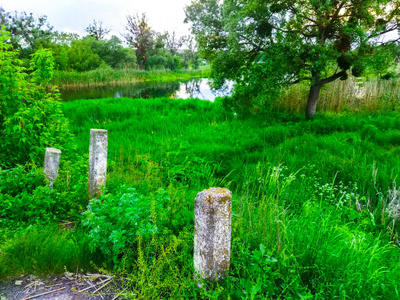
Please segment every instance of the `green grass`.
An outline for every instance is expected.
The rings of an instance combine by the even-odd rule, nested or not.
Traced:
[[[55,226],[43,225],[45,226],[32,226],[20,231],[14,233],[1,243],[0,267],[0,278],[6,276],[17,276],[23,274],[32,274],[44,276],[51,274],[61,274],[66,271],[75,272],[94,270],[94,266],[101,263],[102,257],[100,254],[92,253],[89,248],[89,239],[80,230],[76,231],[69,229],[62,229]]]
[[[337,181],[356,182],[365,195],[373,196],[378,191],[386,191],[393,181],[399,180],[400,168],[400,118],[397,112],[352,115],[348,114],[335,115],[331,114],[321,115],[312,121],[302,121],[302,116],[283,114],[260,115],[254,118],[244,119],[237,118],[223,110],[219,104],[198,100],[186,100],[156,99],[152,100],[134,99],[105,99],[76,101],[64,104],[64,112],[73,125],[72,129],[77,138],[79,154],[87,153],[90,128],[108,129],[109,139],[109,157],[112,165],[110,171],[113,172],[113,166],[128,166],[138,159],[138,155],[148,155],[152,161],[156,163],[164,180],[172,178],[189,181],[196,181],[195,173],[214,172],[219,179],[229,174],[228,178],[236,189],[243,181],[243,170],[253,171],[258,163],[267,166],[285,165],[291,173],[309,165],[316,165],[322,182],[330,182],[335,175]]]
[[[396,198],[395,187],[400,185],[400,115],[398,111],[363,113],[321,114],[313,120],[305,121],[303,115],[273,112],[242,118],[225,110],[222,103],[197,100],[177,100],[161,98],[152,100],[136,99],[85,100],[63,103],[64,112],[76,137],[75,158],[64,161],[54,188],[61,197],[75,203],[65,217],[74,219],[75,231],[48,226],[40,233],[39,221],[27,221],[18,229],[11,227],[1,230],[0,252],[1,277],[24,273],[62,273],[64,264],[69,271],[94,267],[117,273],[127,278],[127,284],[121,292],[130,298],[264,299],[397,299],[400,286],[400,253],[396,244],[399,232],[392,209],[400,200]],[[198,288],[193,278],[193,202],[197,192],[212,186],[228,187],[233,193],[232,252],[231,268],[226,280],[218,284],[210,284],[207,290]],[[92,201],[86,210],[83,203],[88,198],[84,183],[87,179],[87,155],[89,147],[90,128],[108,129],[108,169],[106,194],[98,201]],[[44,185],[28,171],[26,176],[20,171],[15,171],[27,181],[34,196]],[[15,195],[22,188],[14,178],[4,174],[6,185],[13,188]],[[59,219],[45,210],[42,216],[47,220],[49,215]],[[74,157],[72,153],[63,153],[63,157]],[[8,218],[0,209],[0,218]],[[46,261],[53,261],[50,269]],[[34,229],[25,229],[30,224]]]

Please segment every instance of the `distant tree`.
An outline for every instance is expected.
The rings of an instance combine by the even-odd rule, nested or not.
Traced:
[[[120,39],[114,35],[108,40],[96,40],[90,36],[89,43],[91,48],[93,52],[97,54],[105,63],[113,68],[117,68],[121,66],[136,66],[136,57],[134,51],[131,49],[122,47]]]
[[[185,49],[184,54],[184,67],[187,68],[190,64],[193,69],[197,69],[199,67],[199,63],[200,59],[197,53],[196,46],[196,42],[193,36],[190,36],[186,38],[186,45],[187,49]]]
[[[165,43],[166,49],[168,49],[171,53],[172,55],[176,55],[178,50],[183,46],[187,39],[187,37],[185,36],[177,37],[175,31],[173,31],[172,34],[171,34],[167,32],[165,34]]]
[[[187,22],[192,22],[192,31],[198,42],[199,49],[203,56],[212,63],[212,75],[220,85],[226,79],[236,80],[235,95],[239,97],[266,98],[276,97],[281,89],[287,85],[305,81],[310,82],[310,90],[306,110],[306,116],[311,117],[315,115],[321,87],[337,79],[346,80],[350,72],[355,76],[360,76],[366,69],[378,66],[381,73],[394,59],[396,38],[390,38],[385,34],[398,31],[400,14],[400,0],[228,0],[224,1],[214,0],[195,0],[185,9]]]
[[[102,61],[99,55],[95,53],[91,47],[90,39],[82,39],[80,40],[76,40],[72,41],[70,46],[68,49],[68,68],[76,70],[80,72],[96,69],[101,65]]]
[[[140,17],[137,13],[136,16],[130,15],[126,17],[127,24],[125,27],[127,32],[124,36],[129,44],[135,49],[136,53],[137,62],[140,69],[144,69],[148,56],[148,51],[154,48],[154,38],[156,34],[150,27],[147,20],[146,15],[143,13]]]
[[[61,47],[60,45],[60,50],[58,54],[55,58],[57,70],[66,70],[68,66],[69,61],[68,52],[68,48],[66,45],[62,45]]]
[[[10,33],[10,41],[14,48],[20,50],[21,57],[27,58],[38,48],[49,45],[54,37],[55,33],[52,26],[47,23],[47,16],[40,16],[36,19],[31,12],[29,15],[25,12],[19,12],[15,11],[15,13],[7,12],[0,6],[0,28],[4,27],[6,31]]]
[[[85,30],[87,33],[98,41],[101,40],[103,40],[105,37],[111,30],[112,29],[103,27],[103,25],[102,21],[99,21],[93,20],[93,23],[88,26]]]

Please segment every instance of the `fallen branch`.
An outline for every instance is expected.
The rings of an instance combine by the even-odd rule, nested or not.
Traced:
[[[66,288],[67,287],[65,287],[55,290],[47,292],[32,296],[22,299],[23,300],[27,300],[31,299],[45,295],[57,292],[62,290]]]
[[[111,280],[110,280],[107,282],[102,286],[93,292],[94,293],[95,293],[102,289],[110,283],[112,282],[112,279],[111,277]]]
[[[35,284],[36,280],[35,282],[33,282],[29,284],[26,286],[24,287],[26,288],[34,284]]]
[[[98,283],[86,288],[79,291],[78,291],[79,293],[95,287],[97,286],[95,285],[99,285],[111,280],[115,277],[111,276],[106,279]]]
[[[45,286],[45,288],[48,288],[58,286],[63,284],[64,283],[60,283],[58,284],[51,285],[49,286]]]

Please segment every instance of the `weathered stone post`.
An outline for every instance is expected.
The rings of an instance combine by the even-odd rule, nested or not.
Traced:
[[[195,221],[194,244],[194,263],[197,279],[204,279],[212,281],[218,281],[225,277],[230,264],[231,238],[232,195],[231,191],[224,188],[211,188],[198,193],[195,199]]]
[[[61,154],[61,150],[54,148],[46,148],[45,153],[45,157],[44,162],[43,171],[46,177],[49,182],[49,186],[51,190],[53,187],[53,183],[57,177],[59,168]]]
[[[108,141],[107,130],[97,129],[91,129],[90,132],[89,160],[89,188],[90,198],[94,198],[101,194],[101,187],[106,185],[106,181],[107,159],[107,151]]]

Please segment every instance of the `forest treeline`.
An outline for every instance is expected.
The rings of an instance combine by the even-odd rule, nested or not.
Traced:
[[[20,12],[7,12],[0,6],[0,27],[10,33],[10,42],[14,49],[19,50],[19,58],[28,66],[30,57],[36,50],[45,48],[52,51],[55,61],[55,68],[59,71],[71,71],[84,72],[107,66],[116,69],[124,68],[146,70],[160,69],[173,71],[180,70],[190,70],[197,69],[201,61],[196,52],[195,42],[192,37],[179,36],[174,32],[166,32],[162,33],[154,31],[150,26],[145,14],[127,15],[126,20],[126,29],[120,38],[114,35],[108,38],[111,29],[104,26],[103,22],[95,20],[84,29],[86,34],[82,37],[75,33],[59,32],[47,21],[47,16],[35,17],[32,13]]]

